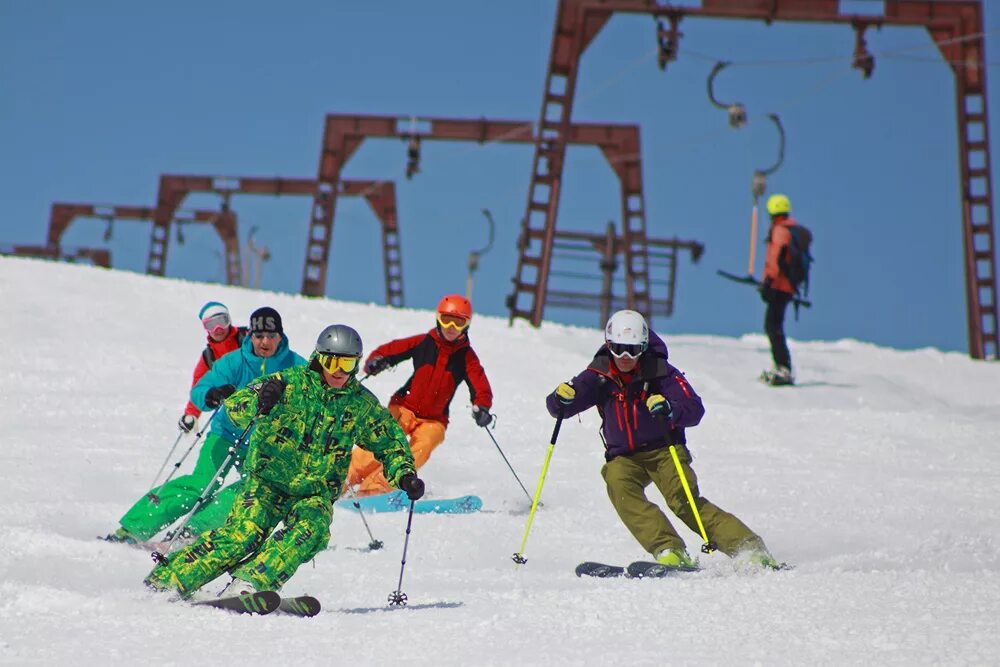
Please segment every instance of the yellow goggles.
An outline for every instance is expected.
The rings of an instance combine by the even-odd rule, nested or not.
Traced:
[[[317,359],[321,367],[331,374],[337,372],[337,370],[342,370],[347,373],[353,372],[357,367],[359,361],[359,357],[349,356],[343,356],[323,354],[318,354]]]
[[[449,314],[438,314],[438,322],[442,329],[447,328],[452,328],[460,331],[465,329],[469,325],[469,320],[463,317]]]

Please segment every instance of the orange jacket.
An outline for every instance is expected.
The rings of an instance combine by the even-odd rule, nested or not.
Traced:
[[[768,282],[773,289],[794,295],[795,290],[788,278],[781,272],[779,265],[779,259],[787,246],[793,241],[788,228],[797,224],[795,220],[789,216],[780,215],[772,218],[772,225],[768,234],[763,278],[764,282]]]
[[[207,346],[200,356],[194,371],[191,387],[193,388],[198,382],[210,369],[210,364],[205,357],[210,358],[212,363],[229,352],[238,349],[243,339],[237,327],[231,326],[226,338],[219,342],[214,341],[209,335],[207,339]],[[202,411],[189,400],[183,414],[199,417]]]

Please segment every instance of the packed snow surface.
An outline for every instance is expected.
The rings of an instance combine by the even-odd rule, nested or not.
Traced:
[[[413,522],[402,586],[410,606],[391,610],[385,601],[399,581],[406,513],[370,515],[368,524],[386,548],[372,552],[358,514],[337,511],[330,548],[298,571],[284,592],[314,594],[325,607],[316,619],[241,616],[169,601],[140,584],[152,563],[147,552],[94,539],[115,529],[118,518],[149,486],[171,446],[203,339],[196,313],[205,300],[223,300],[240,322],[262,304],[279,309],[293,349],[307,355],[324,325],[347,322],[361,332],[366,348],[432,327],[432,313],[284,295],[12,258],[0,258],[0,300],[7,346],[0,369],[0,662],[7,664],[324,664],[377,665],[1000,664],[1000,365],[930,349],[901,352],[856,341],[792,342],[798,387],[769,389],[755,378],[770,363],[766,338],[677,335],[661,326],[673,362],[703,397],[708,413],[688,435],[703,495],[743,519],[793,571],[747,571],[720,553],[700,556],[705,571],[661,581],[577,579],[572,570],[583,559],[623,564],[645,556],[610,507],[600,474],[603,456],[595,410],[564,423],[525,550],[527,565],[510,560],[524,536],[529,502],[492,442],[471,420],[466,389],[456,394],[446,441],[422,470],[430,498],[479,493],[485,508],[469,516],[417,515]],[[540,329],[477,316],[470,334],[495,389],[496,439],[530,493],[535,491],[554,425],[542,403],[547,393],[583,368],[601,341],[600,331],[545,323]],[[399,367],[366,383],[384,401],[407,378],[408,370]],[[676,522],[694,555],[702,539]],[[205,588],[214,593],[226,583],[221,578]]]

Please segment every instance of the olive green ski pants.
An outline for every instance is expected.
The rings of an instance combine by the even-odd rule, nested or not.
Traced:
[[[621,520],[644,549],[654,556],[667,549],[684,549],[685,544],[659,507],[646,497],[645,488],[652,482],[663,495],[670,510],[689,528],[696,533],[701,533],[668,448],[663,448],[614,458],[603,466],[602,475],[605,480],[609,497]],[[676,450],[708,537],[723,552],[730,556],[740,551],[765,548],[762,540],[735,516],[722,510],[700,495],[694,470],[690,467],[691,457],[685,445],[677,445]]]

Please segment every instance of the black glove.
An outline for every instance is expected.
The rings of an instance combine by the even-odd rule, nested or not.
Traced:
[[[263,382],[258,389],[258,398],[257,405],[259,414],[268,415],[277,404],[281,401],[286,384],[283,380],[276,378],[272,378]]]
[[[387,369],[391,364],[385,357],[377,356],[372,358],[365,364],[364,369],[365,373],[373,376]]]
[[[481,427],[487,427],[493,421],[493,416],[487,409],[477,406],[473,406],[472,413],[473,418],[476,424]]]
[[[178,426],[179,430],[185,433],[190,433],[197,424],[197,419],[194,415],[184,414],[178,421]]]
[[[418,478],[414,473],[408,473],[401,477],[398,484],[398,489],[405,491],[409,499],[413,501],[420,499],[423,495],[425,486],[423,481]]]
[[[206,393],[205,400],[206,407],[214,408],[219,407],[226,398],[235,392],[236,388],[232,383],[218,387],[213,387]]]

